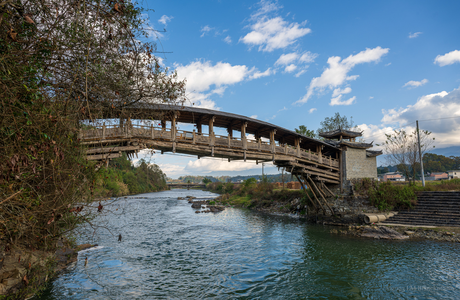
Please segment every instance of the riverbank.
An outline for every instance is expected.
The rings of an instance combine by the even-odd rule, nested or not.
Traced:
[[[237,189],[232,189],[231,183],[218,185],[214,184],[208,185],[212,192],[222,193],[215,200],[217,204],[235,207],[247,208],[272,215],[282,215],[304,219],[310,223],[347,227],[347,229],[334,229],[331,233],[367,238],[390,239],[426,239],[439,241],[460,242],[460,228],[434,227],[395,226],[390,224],[366,224],[365,219],[371,215],[388,213],[377,208],[382,207],[382,203],[392,203],[392,205],[400,205],[406,203],[408,207],[414,205],[416,200],[407,201],[394,191],[405,191],[389,184],[381,184],[379,188],[388,192],[386,196],[382,196],[380,201],[373,201],[369,195],[369,187],[375,187],[375,183],[364,181],[354,183],[352,196],[346,196],[329,197],[327,200],[334,214],[326,210],[321,211],[312,207],[309,198],[314,198],[311,194],[307,196],[305,192],[300,190],[274,189],[269,183],[255,184],[246,182]],[[387,195],[396,195],[400,198],[398,201],[390,202]],[[384,207],[395,207],[386,205]]]
[[[46,287],[47,282],[54,278],[71,266],[77,261],[78,252],[98,245],[84,244],[76,246],[72,246],[68,241],[58,241],[54,250],[34,250],[14,249],[10,249],[8,245],[1,247],[5,250],[0,253],[0,299],[27,299],[32,297]]]
[[[425,239],[429,240],[451,242],[460,243],[460,228],[454,227],[421,227],[405,226],[383,225],[378,224],[376,225],[351,225],[344,229],[331,229],[330,232],[339,235],[346,235],[364,238],[379,239],[401,239],[420,240]]]

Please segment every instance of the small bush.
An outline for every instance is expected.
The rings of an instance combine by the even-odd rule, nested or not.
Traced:
[[[224,187],[225,193],[229,193],[229,194],[233,193],[234,189],[234,184],[230,182],[229,182],[225,184],[225,189]]]
[[[413,186],[402,186],[392,185],[391,182],[384,182],[379,184],[376,188],[371,189],[369,192],[369,199],[372,205],[376,206],[380,210],[385,211],[395,209],[408,209],[413,207],[416,203],[416,195],[414,191]]]

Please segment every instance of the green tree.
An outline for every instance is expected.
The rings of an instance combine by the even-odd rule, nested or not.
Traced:
[[[312,138],[316,138],[317,136],[314,130],[310,130],[304,125],[300,125],[299,128],[295,128],[295,132]]]
[[[346,116],[341,116],[339,112],[336,112],[334,116],[332,117],[327,117],[323,120],[325,121],[320,122],[321,127],[317,129],[317,135],[318,135],[323,132],[324,132],[332,131],[337,129],[354,130],[359,130],[359,128],[353,126],[354,124],[353,119],[351,116],[349,120]]]

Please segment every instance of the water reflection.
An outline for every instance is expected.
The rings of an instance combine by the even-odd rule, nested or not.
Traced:
[[[101,247],[81,253],[76,267],[57,279],[40,299],[167,299],[204,298],[227,299],[241,298],[260,299],[304,299],[308,297],[319,299],[390,299],[399,298],[434,299],[445,298],[456,299],[460,296],[458,245],[448,243],[364,240],[344,236],[330,235],[329,227],[309,225],[296,219],[266,215],[245,210],[230,208],[218,214],[195,214],[186,200],[176,200],[189,194],[205,200],[216,195],[201,191],[172,190],[164,192],[141,195],[147,199],[128,198],[116,204],[124,213],[118,216],[106,215],[97,221],[110,227],[114,235],[102,230],[94,237],[90,231],[81,238],[81,242],[97,242]],[[123,240],[120,244],[117,239],[118,233],[123,234]],[[83,262],[87,256],[89,262],[86,268]]]

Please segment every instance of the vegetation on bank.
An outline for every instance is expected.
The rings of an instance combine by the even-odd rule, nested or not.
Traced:
[[[99,175],[95,185],[94,196],[98,198],[103,197],[115,197],[143,193],[160,191],[168,188],[166,182],[166,176],[156,164],[149,164],[143,159],[140,160],[137,166],[132,165],[126,154],[124,152],[121,157],[111,160],[107,168],[103,168],[99,171]]]
[[[299,205],[303,208],[310,203],[309,198],[314,199],[314,195],[308,190],[308,197],[303,190],[297,190],[281,189],[277,188],[272,184],[265,181],[259,183],[253,178],[245,180],[242,184],[215,182],[207,182],[206,189],[222,195],[215,200],[224,205],[231,205],[236,207],[251,208],[267,208],[271,206],[277,206],[279,212],[288,212],[294,210]],[[382,211],[409,209],[413,208],[417,202],[417,192],[428,191],[460,191],[460,179],[432,182],[427,182],[426,186],[422,188],[421,183],[411,184],[405,184],[390,182],[379,182],[367,178],[353,181],[353,188],[355,196],[368,198],[371,204]],[[299,199],[299,203],[294,206],[291,202],[295,199]]]
[[[91,220],[103,209],[90,206],[95,194],[105,189],[111,192],[118,192],[109,179],[114,177],[125,184],[130,192],[139,192],[159,186],[151,183],[150,176],[159,173],[154,170],[129,171],[98,168],[97,163],[86,160],[86,150],[79,140],[79,131],[84,129],[83,123],[114,118],[123,121],[137,116],[133,113],[127,114],[125,109],[146,102],[151,108],[158,104],[181,104],[185,99],[185,81],[179,81],[176,74],[163,67],[156,55],[156,43],[142,42],[151,34],[146,31],[145,11],[136,2],[103,0],[91,1],[64,0],[54,3],[41,0],[0,1],[0,255],[0,260],[17,248],[24,252],[42,250],[52,253],[56,247],[56,241],[72,232],[79,224]],[[130,191],[130,184],[143,176],[149,177]],[[28,270],[41,267],[42,261],[37,260],[28,266]],[[27,277],[22,280],[22,286],[33,286]],[[7,297],[23,299],[20,293]],[[153,119],[159,115],[149,115]]]
[[[211,191],[222,195],[215,200],[224,205],[229,205],[237,207],[261,209],[277,205],[279,212],[289,212],[297,209],[297,205],[301,206],[300,214],[305,213],[305,207],[309,202],[308,197],[303,190],[276,189],[274,185],[271,183],[264,181],[257,183],[257,180],[253,178],[249,178],[240,184],[216,182],[208,183],[205,187]],[[291,203],[295,199],[299,199],[299,203],[295,205]],[[309,191],[311,197],[313,197]]]
[[[417,182],[414,184],[403,184],[389,181],[385,182],[378,182],[367,178],[354,182],[354,189],[358,194],[369,198],[370,203],[382,211],[396,210],[413,208],[417,202],[417,192],[430,191],[460,191],[460,179],[445,180],[441,181],[427,182],[425,187],[422,186],[421,182]]]

